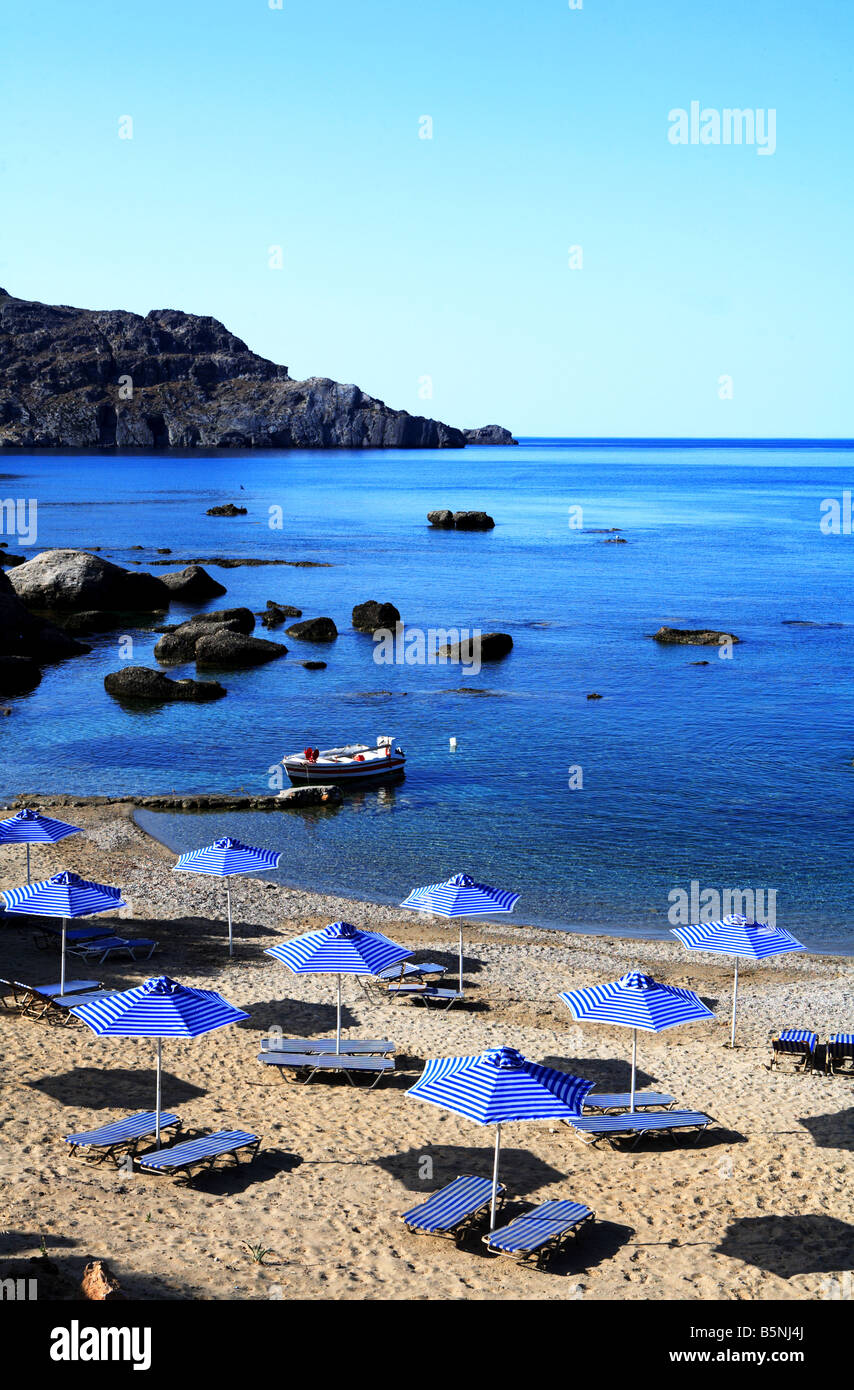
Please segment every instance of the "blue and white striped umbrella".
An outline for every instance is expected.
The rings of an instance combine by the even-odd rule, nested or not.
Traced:
[[[44,816],[29,808],[24,808],[11,817],[0,821],[0,843],[26,843],[27,883],[31,882],[30,865],[30,843],[55,843],[68,836],[81,832],[81,828]]]
[[[42,882],[2,891],[7,909],[23,915],[47,916],[62,919],[61,987],[64,993],[67,919],[118,910],[126,905],[119,889],[85,880],[72,872],[62,872]]]
[[[341,975],[375,975],[387,967],[398,963],[412,956],[412,950],[398,945],[381,934],[362,930],[351,924],[341,921],[319,930],[304,934],[266,950],[265,953],[285,964],[295,973],[312,973],[333,974],[337,976],[337,1017],[336,1048],[340,1051],[341,1031]]]
[[[249,1014],[233,1006],[215,991],[184,986],[165,976],[148,978],[141,986],[71,1009],[72,1013],[83,1021],[99,1036],[120,1037],[152,1037],[157,1039],[156,1122],[156,1145],[160,1147],[161,1079],[162,1075],[162,1041],[164,1037],[193,1038],[249,1018]]]
[[[432,884],[413,890],[400,906],[447,918],[511,912],[519,899],[520,894],[499,889],[477,882],[467,874],[461,873],[443,882]],[[459,931],[459,992],[463,993],[463,928],[460,922]]]
[[[721,920],[672,929],[673,933],[687,948],[735,956],[731,1030],[731,1047],[735,1046],[738,981],[738,958],[743,957],[757,961],[773,955],[807,949],[804,945],[786,930],[762,922],[752,921],[740,914],[731,914]]]
[[[697,994],[689,989],[663,984],[636,970],[608,984],[559,994],[579,1021],[591,1021],[631,1027],[633,1032],[630,1112],[634,1111],[636,1084],[637,1030],[659,1032],[686,1022],[714,1018],[713,1014],[702,1002]]]
[[[429,1059],[420,1078],[406,1094],[464,1116],[482,1125],[496,1125],[496,1131],[490,1224],[494,1229],[502,1123],[541,1119],[563,1119],[580,1114],[585,1099],[594,1082],[530,1061],[514,1048],[500,1047],[478,1055]]]
[[[247,846],[232,837],[222,837],[210,845],[197,850],[183,853],[173,867],[173,871],[182,871],[226,878],[278,867],[281,853]],[[233,955],[233,937],[230,886],[226,883],[229,948],[229,956]]]

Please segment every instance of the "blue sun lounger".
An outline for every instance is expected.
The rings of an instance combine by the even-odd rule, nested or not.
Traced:
[[[156,1137],[157,1112],[144,1112],[104,1125],[97,1129],[65,1136],[65,1142],[71,1145],[71,1151],[74,1155],[78,1149],[88,1150],[86,1157],[99,1161],[105,1158],[111,1158],[120,1150],[128,1151],[132,1158],[142,1140]],[[166,1112],[160,1112],[160,1130],[180,1128],[181,1123],[176,1115]]]
[[[172,1175],[183,1172],[189,1179],[193,1168],[212,1168],[219,1157],[232,1157],[236,1166],[240,1166],[239,1151],[246,1149],[250,1150],[250,1164],[257,1155],[261,1140],[257,1135],[240,1131],[220,1131],[215,1133],[180,1143],[158,1151],[147,1153],[138,1159],[140,1171]]]
[[[794,1069],[805,1072],[813,1069],[815,1062],[815,1051],[818,1041],[818,1035],[814,1032],[804,1029],[787,1029],[780,1032],[778,1036],[772,1038],[771,1043],[772,1051],[768,1069],[778,1068],[782,1059],[786,1059],[794,1063]]]
[[[435,962],[414,963],[410,962],[401,962],[400,964],[389,966],[378,972],[374,978],[378,980],[394,982],[395,981],[410,980],[414,981],[415,977],[442,976],[446,973],[447,967]]]
[[[481,1238],[491,1253],[512,1257],[519,1262],[533,1261],[540,1269],[570,1236],[578,1236],[583,1228],[595,1220],[594,1213],[586,1206],[566,1200],[550,1200],[508,1223],[505,1227],[493,1230]]]
[[[573,1116],[564,1121],[585,1143],[594,1144],[603,1139],[613,1142],[619,1139],[633,1139],[635,1144],[646,1134],[663,1133],[674,1135],[677,1130],[697,1129],[696,1139],[713,1121],[711,1117],[701,1112],[681,1111],[665,1111],[639,1112],[632,1114],[587,1115]]]
[[[110,935],[77,943],[68,948],[69,953],[78,956],[84,960],[97,959],[99,964],[103,964],[112,953],[126,952],[131,960],[149,959],[158,945],[156,941],[146,938],[125,938],[114,935]]]
[[[116,930],[112,927],[102,926],[93,924],[86,926],[66,926],[66,947],[82,942],[90,941],[114,935]],[[59,923],[44,921],[34,934],[33,941],[37,948],[42,949],[61,946],[62,928]]]
[[[588,1094],[583,1104],[584,1109],[598,1112],[630,1110],[631,1093],[602,1093],[600,1094]],[[635,1111],[650,1109],[668,1109],[675,1104],[675,1098],[663,1093],[641,1092],[635,1094],[634,1103]]]
[[[457,990],[451,988],[404,982],[388,984],[388,994],[397,997],[407,997],[417,1000],[427,1006],[432,1003],[440,1005],[446,1009],[451,1007],[454,1003],[464,998],[464,994]]]
[[[492,1184],[490,1180],[465,1174],[431,1195],[424,1203],[402,1214],[401,1219],[412,1233],[452,1236],[459,1241],[466,1231],[486,1217],[491,1204]],[[499,1184],[497,1191],[497,1206],[499,1210],[504,1199],[505,1187]]]
[[[854,1074],[854,1033],[835,1033],[830,1035],[827,1040],[825,1056],[825,1068],[828,1073]]]
[[[351,1084],[356,1085],[352,1076],[360,1074],[374,1074],[375,1078],[370,1089],[377,1085],[384,1075],[395,1070],[395,1058],[382,1056],[349,1055],[343,1052],[292,1053],[287,1051],[271,1050],[260,1052],[258,1059],[261,1063],[278,1067],[283,1077],[289,1070],[296,1075],[305,1072],[304,1083],[309,1082],[319,1072],[343,1073]]]
[[[0,979],[0,988],[10,995],[23,1014],[41,1017],[47,1012],[55,998],[62,994],[61,984],[43,984],[34,986],[15,980]],[[102,987],[98,980],[72,980],[65,983],[65,994],[88,993]]]
[[[374,1055],[382,1056],[395,1055],[395,1045],[387,1040],[362,1040],[346,1039],[342,1041],[338,1049],[335,1039],[324,1039],[320,1040],[300,1038],[290,1039],[282,1039],[272,1036],[261,1040],[261,1051],[303,1054],[336,1054],[345,1056]]]

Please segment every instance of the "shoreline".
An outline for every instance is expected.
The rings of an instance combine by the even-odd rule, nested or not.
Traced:
[[[94,794],[19,792],[9,801],[10,808],[17,809],[28,804],[37,804],[42,808],[58,810],[70,808],[103,807],[130,808],[133,821],[146,837],[176,856],[182,851],[141,823],[136,813],[140,809],[163,815],[171,813],[199,816],[228,810],[261,812],[267,814],[303,809],[308,806],[322,813],[324,808],[316,803],[328,801],[315,793],[337,789],[296,787],[285,797],[219,793],[180,793],[106,796]],[[656,930],[642,926],[635,928],[579,923],[559,923],[508,919],[506,925],[510,931],[544,932],[552,935],[664,945],[678,944],[667,929]],[[375,908],[393,912],[398,905],[394,899],[383,900],[376,897],[362,897],[357,893],[326,887],[316,890],[310,882],[292,881],[283,882],[258,876],[257,880],[289,891],[351,904],[359,911]],[[854,940],[849,947],[840,943],[830,950],[808,947],[804,954],[830,960],[854,960]],[[330,810],[341,804],[337,799],[329,798]]]

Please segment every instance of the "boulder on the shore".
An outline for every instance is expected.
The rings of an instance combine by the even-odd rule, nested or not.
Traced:
[[[352,625],[358,631],[372,634],[380,629],[393,630],[400,621],[400,614],[396,606],[390,603],[371,600],[354,606],[352,613]]]
[[[243,507],[239,507],[232,503],[229,503],[208,508],[205,515],[212,516],[234,517],[247,514],[247,508]]]
[[[43,552],[9,572],[9,580],[18,598],[28,607],[39,610],[74,611],[112,610],[119,612],[149,612],[168,609],[171,597],[169,589],[161,578],[144,572],[133,573],[89,552],[71,549],[51,549]]]
[[[719,645],[726,643],[739,643],[741,639],[730,633],[705,629],[679,629],[666,626],[662,626],[653,636],[653,640],[666,644]]]
[[[501,659],[513,649],[513,639],[509,634],[498,632],[476,635],[462,642],[446,644],[438,648],[437,656],[455,662],[463,662],[470,664],[478,660],[482,662]]]
[[[282,644],[232,631],[225,625],[216,625],[211,632],[203,634],[195,643],[195,660],[198,667],[246,668],[260,665],[285,655],[288,649]]]
[[[286,630],[289,635],[299,640],[315,642],[330,642],[336,639],[338,634],[334,621],[328,617],[322,616],[295,623]]]
[[[205,602],[212,598],[222,596],[227,592],[226,587],[214,579],[199,565],[189,564],[182,570],[161,575],[162,581],[167,587],[174,598],[186,603],[197,603]]]
[[[482,427],[463,429],[466,444],[478,446],[486,445],[503,446],[509,446],[518,445],[518,440],[513,437],[511,432],[505,428],[495,425],[488,425]]]
[[[217,682],[201,682],[190,679],[173,681],[158,671],[145,667],[127,666],[104,677],[104,689],[111,695],[121,699],[163,702],[206,702],[221,698],[227,693],[224,687]]]

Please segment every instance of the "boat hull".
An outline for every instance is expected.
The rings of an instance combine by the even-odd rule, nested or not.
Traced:
[[[289,761],[283,764],[291,783],[295,785],[320,784],[344,784],[354,782],[370,782],[388,780],[402,776],[405,768],[405,757],[393,756],[380,761],[348,764],[334,766],[303,762]]]

